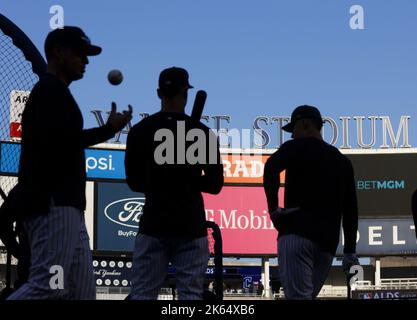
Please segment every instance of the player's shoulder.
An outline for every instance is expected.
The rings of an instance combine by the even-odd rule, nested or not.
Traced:
[[[333,157],[340,162],[343,166],[348,167],[352,166],[350,159],[344,154],[336,147],[330,144],[326,143],[327,148],[330,153],[332,153]]]
[[[147,127],[154,122],[155,116],[155,114],[151,114],[153,115],[149,115],[140,120],[139,122],[132,126],[132,127],[130,130],[130,132],[141,130]]]
[[[187,130],[194,129],[198,129],[202,130],[206,132],[212,132],[210,128],[199,120],[197,120],[191,117],[191,116],[184,113],[180,113],[182,114],[177,114],[177,120],[181,121],[185,121]]]
[[[324,142],[328,151],[332,153],[336,156],[342,159],[347,160],[349,159],[336,147],[326,142]]]
[[[40,75],[39,81],[33,86],[29,95],[28,100],[26,104],[25,110],[32,110],[40,108],[41,112],[49,110],[48,106],[51,107],[56,103],[57,99],[62,98],[66,96],[65,90],[69,91],[64,84],[54,76],[48,74]]]
[[[194,119],[190,117],[189,116],[189,120],[195,128],[198,128],[202,130],[207,131],[207,132],[211,130],[209,127],[200,121]]]
[[[297,148],[301,146],[299,145],[302,144],[302,140],[301,142],[300,139],[290,139],[292,140],[288,140],[281,144],[278,149],[277,152],[280,151],[280,152],[289,151]]]
[[[136,133],[140,132],[142,135],[144,131],[145,132],[151,131],[156,129],[159,128],[164,121],[164,117],[163,113],[159,112],[156,112],[156,113],[146,116],[137,123],[134,125],[132,127],[129,131],[129,133]]]
[[[56,77],[53,75],[47,73],[42,75],[41,75],[38,82],[35,86],[34,88],[38,87],[39,89],[52,90],[68,90],[68,87],[61,81]]]
[[[278,157],[283,157],[290,155],[294,149],[295,145],[296,147],[296,142],[293,140],[288,140],[283,143],[269,156],[268,161],[268,162],[273,160],[271,159],[275,159]]]

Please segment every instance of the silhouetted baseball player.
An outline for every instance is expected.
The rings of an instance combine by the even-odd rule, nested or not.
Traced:
[[[340,227],[342,219],[345,241],[343,266],[347,271],[352,264],[359,264],[356,255],[356,235],[358,224],[358,211],[353,169],[349,160],[334,147],[324,142],[320,133],[323,123],[321,115],[317,108],[305,105],[298,107],[293,111],[290,122],[282,129],[292,133],[293,140],[285,142],[266,162],[264,176],[264,185],[270,216],[279,233],[278,238],[278,255],[280,276],[286,299],[314,299],[318,294],[330,270],[339,240]],[[284,208],[278,208],[278,190],[280,186],[280,173],[286,171]]]
[[[95,299],[95,284],[92,266],[92,258],[84,219],[86,174],[84,148],[108,140],[126,125],[131,118],[131,109],[123,114],[116,113],[116,106],[113,102],[109,118],[105,126],[87,130],[83,129],[83,118],[80,110],[68,87],[72,82],[82,78],[89,61],[87,57],[100,54],[101,48],[93,45],[83,31],[76,27],[65,27],[49,32],[45,42],[45,50],[47,61],[47,73],[42,76],[31,92],[22,117],[22,131],[21,154],[18,178],[20,187],[18,196],[21,207],[23,226],[29,239],[31,255],[31,262],[29,278],[27,282],[10,296],[9,299]]]
[[[133,260],[132,290],[130,298],[143,300],[156,299],[160,288],[164,281],[168,271],[168,263],[171,262],[174,268],[179,299],[186,300],[203,299],[204,279],[209,257],[206,221],[202,192],[216,194],[221,191],[223,184],[223,170],[217,140],[214,134],[207,126],[185,114],[184,110],[186,105],[190,86],[188,79],[188,73],[185,69],[173,67],[162,71],[159,78],[158,96],[161,100],[161,111],[142,120],[130,130],[127,141],[125,163],[127,183],[132,190],[145,193],[146,201],[139,224],[139,231],[136,239]],[[192,149],[191,145],[195,146],[194,140],[202,142],[202,150]],[[201,160],[190,161],[189,156],[197,153],[202,156]],[[210,156],[214,156],[214,162],[210,162]],[[202,140],[195,140],[198,136]]]

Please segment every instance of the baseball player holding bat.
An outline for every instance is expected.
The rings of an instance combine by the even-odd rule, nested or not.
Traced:
[[[193,88],[189,83],[188,72],[182,68],[172,67],[162,71],[159,78],[158,96],[161,100],[161,110],[133,126],[128,135],[125,159],[126,178],[129,186],[133,191],[145,193],[146,200],[139,226],[133,257],[132,288],[130,299],[139,300],[155,300],[168,272],[168,264],[172,263],[175,270],[175,276],[179,299],[186,300],[203,299],[204,281],[209,256],[205,213],[202,192],[216,194],[221,191],[223,184],[223,170],[217,140],[211,130],[199,121],[204,105],[204,94],[197,95],[193,118],[185,114],[185,107],[187,102],[189,89]],[[189,158],[203,150],[204,154],[197,157],[197,162]],[[209,161],[210,155],[214,152],[216,162]],[[214,141],[214,147],[208,141]]]

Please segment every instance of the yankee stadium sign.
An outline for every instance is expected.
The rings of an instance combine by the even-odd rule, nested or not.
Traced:
[[[383,148],[381,149],[396,148],[411,148],[409,141],[409,121],[411,117],[406,115],[401,116],[399,122],[393,123],[389,116],[341,116],[337,119],[327,117],[323,117],[324,123],[322,134],[325,140],[329,143],[341,149],[352,149],[352,146],[362,149]],[[277,148],[285,142],[284,135],[283,126],[290,121],[290,117],[286,116],[259,116],[254,119],[250,129],[234,129],[230,127],[232,117],[229,115],[203,115],[201,119],[202,123],[207,123],[218,136],[221,147],[244,148]],[[91,112],[100,126],[105,124],[104,116],[105,112],[101,110],[92,110]],[[112,143],[120,143],[121,136],[127,134],[132,125],[130,122],[123,131],[118,133]],[[146,118],[150,114],[144,113],[140,113],[140,119]],[[277,142],[275,146],[272,145],[272,137],[277,137]],[[237,135],[238,144],[234,143]]]

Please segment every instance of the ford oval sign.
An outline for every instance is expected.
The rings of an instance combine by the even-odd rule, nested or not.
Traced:
[[[104,210],[104,214],[108,219],[117,224],[133,228],[139,228],[138,224],[141,216],[143,212],[143,207],[145,203],[145,198],[133,198],[121,199],[113,202],[107,205]]]

